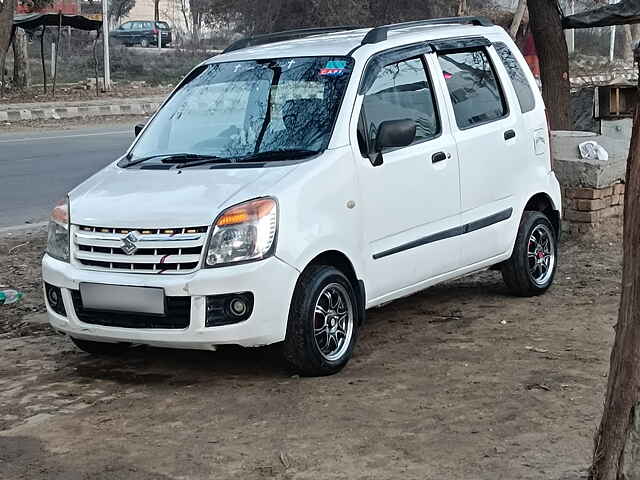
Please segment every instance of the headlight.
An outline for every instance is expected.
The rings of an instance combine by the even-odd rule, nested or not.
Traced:
[[[50,256],[62,261],[69,262],[69,247],[70,243],[69,230],[69,213],[68,198],[65,198],[55,206],[51,214],[48,229],[48,235],[46,252]]]
[[[275,199],[269,198],[259,198],[231,207],[224,211],[215,221],[209,243],[206,260],[206,264],[211,267],[243,262],[259,260],[270,256],[274,251],[278,222],[278,211]]]

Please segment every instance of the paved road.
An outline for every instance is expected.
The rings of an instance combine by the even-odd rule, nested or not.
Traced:
[[[120,125],[111,125],[103,127],[82,127],[64,130],[43,130],[32,132],[0,133],[0,228],[10,226],[23,224],[28,221],[34,223],[46,220],[53,205],[71,189],[95,172],[115,159],[124,152],[133,139],[133,126],[125,123]]]

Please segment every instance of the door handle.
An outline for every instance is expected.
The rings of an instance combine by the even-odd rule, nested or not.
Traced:
[[[449,156],[443,152],[438,152],[432,155],[432,163],[437,163],[445,160],[450,157]]]
[[[512,139],[516,137],[516,132],[512,129],[508,130],[504,133],[504,140],[506,141]]]

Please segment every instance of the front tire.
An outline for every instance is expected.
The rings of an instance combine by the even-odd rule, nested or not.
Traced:
[[[501,268],[503,278],[510,292],[518,296],[527,297],[541,295],[552,285],[557,266],[557,240],[554,228],[546,215],[538,211],[525,211],[521,220],[512,255],[510,259],[503,264]]]
[[[95,355],[110,356],[119,355],[129,348],[129,343],[112,343],[83,340],[71,337],[72,342],[80,349],[87,353]]]
[[[140,46],[143,48],[147,48],[149,45],[149,41],[146,39],[142,39],[140,42]]]
[[[316,265],[308,268],[302,273],[294,292],[288,320],[287,331],[283,349],[285,359],[294,370],[305,376],[321,376],[334,374],[341,370],[351,358],[357,337],[359,322],[358,298],[350,281],[342,272],[333,267],[324,265]]]

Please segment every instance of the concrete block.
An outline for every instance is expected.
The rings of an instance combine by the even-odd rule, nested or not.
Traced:
[[[608,137],[588,132],[575,132],[557,131],[551,133],[551,149],[555,173],[562,185],[572,187],[587,187],[600,188],[609,186],[624,180],[626,172],[626,161],[628,153],[629,144],[628,140]],[[578,145],[583,142],[592,140],[597,142],[607,150],[609,157],[608,161],[580,159]]]

